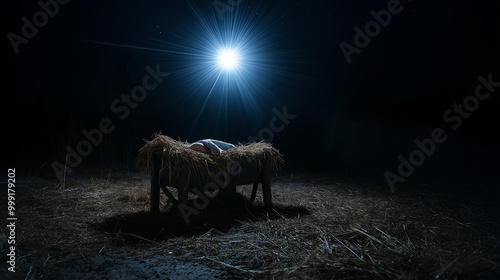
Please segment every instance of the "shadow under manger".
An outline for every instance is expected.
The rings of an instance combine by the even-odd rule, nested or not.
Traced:
[[[294,218],[299,216],[312,214],[306,208],[298,206],[292,206],[274,205],[272,215],[268,215],[264,205],[258,204],[248,207],[246,198],[237,192],[230,201],[222,199],[212,200],[205,209],[201,210],[198,214],[191,214],[189,217],[189,224],[186,223],[185,218],[181,213],[179,209],[175,207],[171,207],[164,212],[158,213],[153,213],[148,211],[144,211],[133,213],[121,214],[110,217],[95,226],[98,231],[113,235],[114,241],[119,242],[159,241],[173,237],[188,237],[205,233],[211,229],[215,229],[221,232],[226,232],[232,228],[240,224],[240,221],[261,221],[267,219]],[[194,200],[189,200],[188,206],[193,207]]]

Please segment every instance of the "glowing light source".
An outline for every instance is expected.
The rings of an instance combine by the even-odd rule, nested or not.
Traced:
[[[232,70],[238,67],[239,56],[236,50],[228,49],[222,49],[218,54],[217,60],[218,64],[219,67],[225,70]]]
[[[177,79],[171,81],[176,83],[177,90],[183,93],[181,102],[188,101],[192,110],[182,113],[195,118],[185,118],[183,125],[192,127],[189,136],[198,128],[197,124],[202,118],[227,131],[227,126],[223,125],[229,118],[229,112],[242,112],[252,118],[264,118],[263,106],[267,101],[274,100],[275,93],[280,91],[282,82],[295,83],[301,77],[293,73],[297,68],[289,68],[288,63],[297,63],[295,52],[289,50],[289,39],[294,36],[286,36],[280,30],[284,28],[280,23],[286,13],[281,14],[281,9],[275,9],[272,1],[261,0],[244,8],[235,6],[226,11],[222,21],[219,14],[215,12],[211,1],[182,1],[190,11],[190,17],[185,24],[171,30],[160,38],[147,38],[147,46],[139,46],[101,42],[94,42],[100,44],[135,49],[158,54],[153,63],[162,62],[161,69],[166,68]],[[175,25],[175,18],[165,18],[164,26]],[[226,1],[230,3],[243,2],[241,1]],[[282,7],[287,11],[286,5]]]

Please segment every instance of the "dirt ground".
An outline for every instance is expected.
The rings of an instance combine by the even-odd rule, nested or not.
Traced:
[[[63,185],[53,180],[19,174],[16,189],[16,201],[18,216],[16,231],[17,250],[16,273],[7,272],[7,230],[2,226],[2,264],[1,279],[471,279],[500,279],[500,208],[497,204],[500,198],[497,186],[415,185],[401,185],[394,194],[384,185],[371,180],[325,174],[287,174],[272,178],[274,213],[269,217],[264,213],[260,189],[254,206],[248,210],[242,198],[235,199],[236,203],[210,203],[206,211],[192,217],[189,226],[163,194],[160,214],[149,214],[149,177],[126,171],[103,170],[69,177]],[[250,196],[251,186],[242,186],[237,189],[245,198]],[[6,196],[1,194],[2,208],[6,208]]]

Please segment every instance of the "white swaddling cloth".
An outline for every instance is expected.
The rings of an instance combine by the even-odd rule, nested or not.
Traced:
[[[232,145],[234,144],[227,143],[219,140],[209,139],[202,139],[204,140],[199,140],[193,143],[188,147],[190,147],[197,144],[202,144],[206,147],[213,153],[220,153],[236,146]]]

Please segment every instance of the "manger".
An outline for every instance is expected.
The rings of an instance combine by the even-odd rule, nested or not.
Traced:
[[[153,139],[140,148],[137,163],[142,172],[151,172],[151,212],[159,212],[160,188],[175,206],[187,205],[189,192],[194,193],[199,197],[203,195],[210,197],[205,192],[218,191],[218,195],[226,193],[236,193],[236,186],[250,184],[254,184],[249,204],[253,203],[259,182],[262,186],[263,200],[266,209],[269,213],[272,208],[272,200],[270,180],[271,171],[277,170],[284,162],[281,153],[270,144],[262,142],[247,144],[239,144],[228,150],[218,154],[205,154],[188,148],[189,143],[174,140],[167,136],[158,133],[153,136]],[[178,190],[177,200],[165,186],[173,187]]]

